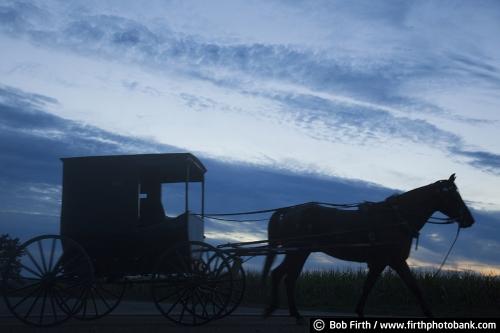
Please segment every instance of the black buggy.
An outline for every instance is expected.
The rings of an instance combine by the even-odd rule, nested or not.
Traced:
[[[24,243],[3,272],[3,295],[9,310],[23,322],[37,326],[51,326],[59,324],[72,317],[83,320],[97,319],[113,311],[120,302],[128,284],[149,284],[153,301],[160,312],[169,319],[182,325],[200,325],[228,314],[238,306],[244,289],[244,274],[239,260],[203,242],[204,226],[203,222],[206,167],[193,155],[188,153],[170,154],[154,154],[63,158],[63,181],[60,235],[45,235],[36,237]],[[185,183],[185,210],[178,217],[166,217],[162,202],[162,185],[172,183]],[[192,182],[201,184],[201,214],[191,214],[189,210],[189,186]]]

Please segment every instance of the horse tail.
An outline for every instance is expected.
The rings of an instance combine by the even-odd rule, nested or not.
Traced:
[[[268,226],[268,233],[269,251],[266,257],[263,269],[261,282],[264,287],[266,280],[267,276],[276,257],[276,254],[274,250],[279,244],[276,238],[279,234],[280,224],[284,210],[276,210],[272,215],[269,221]]]

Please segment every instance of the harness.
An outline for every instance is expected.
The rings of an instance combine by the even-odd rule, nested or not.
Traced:
[[[337,208],[351,209],[355,208],[359,209],[367,205],[378,204],[374,202],[364,202],[347,204],[343,204],[314,201],[300,204],[269,209],[230,213],[211,213],[202,215],[200,214],[193,214],[204,218],[208,218],[216,220],[243,223],[267,221],[270,218],[250,219],[232,219],[226,217],[233,216],[237,216],[254,215],[281,211],[285,211],[289,209],[301,207],[309,205],[316,205]],[[399,222],[392,226],[402,225],[405,228],[412,239],[415,239],[415,250],[418,250],[420,231],[417,229],[402,216],[400,210],[397,205],[389,205],[391,211],[395,213]],[[457,231],[454,239],[440,265],[438,269],[433,276],[434,277],[440,273],[458,239],[461,227],[458,225]],[[438,224],[442,225],[454,223],[457,218],[448,218],[430,217],[425,223]],[[232,245],[238,247],[243,245],[264,243],[268,240],[261,241],[238,243],[220,245],[222,247]],[[315,235],[311,237],[328,236],[328,234],[322,235]],[[375,238],[369,239],[370,243],[375,242]],[[283,214],[278,219],[283,220]],[[304,236],[299,238],[304,239]],[[305,238],[312,238],[306,236]]]

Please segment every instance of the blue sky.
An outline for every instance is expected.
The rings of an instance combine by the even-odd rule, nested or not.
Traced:
[[[147,5],[134,1],[0,1],[0,112],[1,158],[0,181],[2,189],[0,208],[0,226],[23,237],[57,229],[60,200],[60,156],[189,151],[200,157],[208,166],[208,207],[217,210],[271,207],[313,200],[349,202],[363,200],[380,200],[395,191],[408,190],[457,173],[459,189],[477,218],[477,225],[465,231],[450,261],[455,268],[500,272],[499,250],[500,204],[500,46],[495,37],[500,28],[500,5],[495,1],[149,1]],[[436,266],[450,241],[454,230],[428,226],[418,251],[412,254],[413,266]],[[212,221],[207,224],[207,233],[214,241],[265,238],[265,224],[226,225]],[[329,261],[323,257],[314,257],[310,268]]]

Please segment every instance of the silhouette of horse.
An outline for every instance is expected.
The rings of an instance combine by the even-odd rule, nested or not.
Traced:
[[[271,217],[268,226],[269,247],[276,249],[283,247],[296,250],[288,251],[282,263],[272,271],[271,301],[264,313],[265,317],[269,316],[278,306],[278,287],[283,277],[286,287],[290,316],[296,317],[298,324],[303,320],[296,307],[294,293],[296,281],[309,254],[314,251],[321,252],[340,259],[367,263],[369,270],[362,293],[355,310],[358,315],[362,317],[367,297],[382,271],[388,266],[395,270],[416,297],[425,315],[432,316],[406,260],[409,256],[413,238],[418,236],[419,231],[433,214],[438,211],[458,222],[460,227],[469,227],[474,223],[474,219],[461,197],[455,184],[455,173],[448,180],[443,180],[390,197],[381,202],[361,204],[357,210],[345,210],[322,206],[314,203],[301,205],[276,211]],[[264,282],[275,258],[276,254],[270,251],[266,258],[262,278]]]

